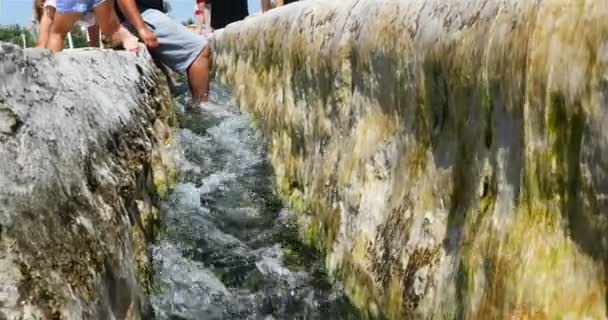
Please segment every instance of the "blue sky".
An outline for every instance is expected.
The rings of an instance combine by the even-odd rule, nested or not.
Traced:
[[[11,24],[16,24],[27,25],[32,15],[32,0],[0,0],[0,25]],[[195,0],[166,0],[172,4],[172,10],[169,14],[181,22],[193,16],[193,11]],[[249,0],[249,11],[252,13],[260,11],[260,0]]]

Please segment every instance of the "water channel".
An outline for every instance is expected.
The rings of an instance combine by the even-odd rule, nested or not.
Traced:
[[[265,153],[263,139],[252,129],[247,115],[239,112],[227,88],[213,84],[210,104],[200,112],[188,111],[189,102],[183,88],[178,86],[176,101],[180,126],[177,131],[175,149],[180,180],[170,196],[161,203],[162,229],[160,237],[153,247],[157,286],[151,299],[156,319],[360,319],[340,288],[330,282],[324,271],[322,259],[317,252],[303,245],[298,241],[292,212],[285,208],[273,192],[273,174]]]

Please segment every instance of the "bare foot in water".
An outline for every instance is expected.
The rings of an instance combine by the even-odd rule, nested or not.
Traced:
[[[135,52],[136,52],[140,50],[138,38],[128,31],[125,27],[121,26],[120,26],[119,30],[116,33],[116,34],[122,43],[123,46],[125,50]]]

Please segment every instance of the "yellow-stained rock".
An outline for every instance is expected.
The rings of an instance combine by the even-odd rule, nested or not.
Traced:
[[[234,87],[240,107],[252,114],[256,126],[266,135],[280,193],[301,214],[302,236],[326,252],[328,269],[343,281],[353,301],[371,317],[398,319],[605,319],[607,311],[608,221],[608,132],[608,2],[595,0],[357,0],[329,1],[313,0],[292,4],[232,25],[217,33],[214,42],[215,77]]]

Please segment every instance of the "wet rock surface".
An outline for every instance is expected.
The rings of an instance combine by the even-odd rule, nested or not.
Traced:
[[[147,239],[152,235],[156,218],[152,205],[155,189],[165,186],[172,178],[171,160],[164,147],[170,141],[173,116],[173,105],[165,79],[145,51],[137,56],[131,53],[96,50],[73,50],[54,56],[46,50],[24,50],[0,42],[0,319],[140,319],[147,303],[146,295],[152,274],[150,256],[147,249]]]
[[[326,265],[344,284],[353,302],[372,317],[399,319],[505,319],[606,318],[606,289],[608,229],[606,194],[606,142],[608,31],[608,7],[602,1],[538,1],[349,0],[343,1],[306,1],[276,9],[217,31],[214,43],[214,62],[217,78],[233,86],[239,106],[252,114],[253,120],[267,138],[278,187],[286,201],[297,210],[301,236],[327,253]]]

